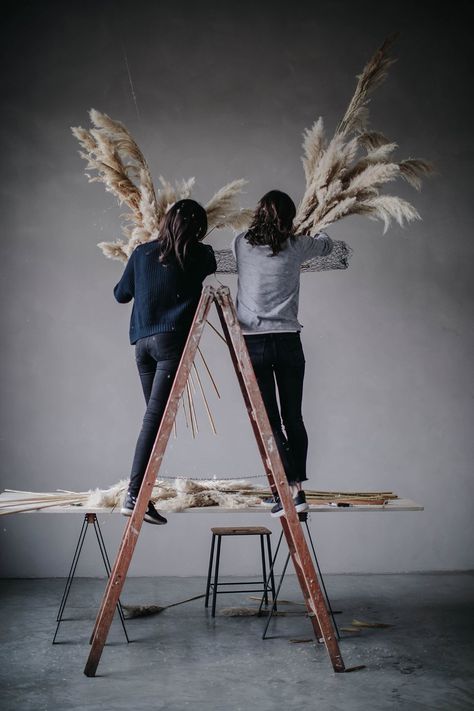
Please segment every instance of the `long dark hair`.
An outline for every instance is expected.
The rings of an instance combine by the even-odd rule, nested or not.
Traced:
[[[246,236],[247,241],[252,245],[267,245],[271,247],[273,256],[277,255],[282,249],[285,242],[293,233],[293,221],[296,214],[296,209],[293,200],[285,193],[278,190],[272,190],[264,195],[258,203],[252,222]]]
[[[182,269],[192,246],[203,239],[207,230],[207,215],[205,209],[196,201],[189,199],[183,199],[174,203],[165,216],[162,223],[158,240],[161,248],[160,262],[166,264],[173,255]]]

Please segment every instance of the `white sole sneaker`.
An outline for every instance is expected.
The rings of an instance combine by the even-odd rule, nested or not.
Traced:
[[[309,506],[307,502],[304,502],[300,504],[295,506],[296,510],[298,513],[306,511],[309,509]]]

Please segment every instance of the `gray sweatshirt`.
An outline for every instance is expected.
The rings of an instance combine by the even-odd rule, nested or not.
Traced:
[[[245,238],[245,232],[236,236],[231,245],[236,259],[238,276],[237,305],[237,314],[244,334],[268,332],[292,332],[301,330],[302,326],[298,320],[299,291],[300,283],[300,268],[302,263],[313,257],[328,255],[332,251],[333,245],[332,240],[325,233],[319,233],[314,237],[305,235],[289,238],[281,251],[273,257],[270,246],[251,246]]]

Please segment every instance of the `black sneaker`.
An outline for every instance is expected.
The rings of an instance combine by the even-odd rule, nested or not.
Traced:
[[[151,501],[149,501],[147,510],[144,516],[144,521],[157,525],[163,525],[167,523],[167,519],[159,514]],[[135,507],[136,497],[127,492],[121,509],[121,513],[126,516],[131,516]]]
[[[293,499],[297,513],[303,512],[309,509],[306,499],[305,492],[301,489]],[[278,498],[276,503],[271,510],[271,517],[280,517],[284,515],[284,510],[280,500]]]
[[[301,489],[294,498],[295,508],[298,513],[306,511],[309,509],[306,499],[305,492]]]
[[[271,516],[274,517],[280,517],[284,514],[284,510],[281,502],[279,498],[280,497],[275,496],[275,500],[276,502],[274,506],[272,507],[271,512]]]
[[[125,498],[122,505],[121,512],[124,516],[131,516],[132,511],[133,512],[136,501],[136,497],[131,495],[130,492],[127,491]]]
[[[145,512],[144,519],[147,522],[158,525],[163,525],[167,523],[167,519],[160,514],[156,509],[151,501],[149,501],[147,511]]]

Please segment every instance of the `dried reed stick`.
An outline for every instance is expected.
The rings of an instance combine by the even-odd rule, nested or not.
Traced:
[[[198,383],[199,388],[204,402],[206,410],[212,430],[215,435],[217,434],[217,430],[215,426],[214,420],[209,406],[207,398],[205,394],[200,376],[197,367],[195,363],[193,363],[193,367],[195,372]]]
[[[208,319],[207,321],[207,323],[211,328],[218,336],[223,342],[227,344],[227,342],[223,335],[220,332]]]
[[[199,345],[197,349],[201,357],[208,374],[213,386],[218,398],[220,399],[220,394],[214,379],[206,361]]]
[[[187,429],[189,429],[188,415],[187,413],[185,401],[185,394],[183,391],[183,394],[181,398],[182,405],[185,419],[185,424]]]
[[[197,392],[193,377],[192,370],[189,373],[189,380],[192,390],[193,395],[196,395]]]
[[[192,401],[192,397],[191,390],[189,384],[189,380],[186,384],[186,390],[188,401],[188,407],[190,416],[190,420],[193,439],[196,437],[196,432],[194,416]]]

